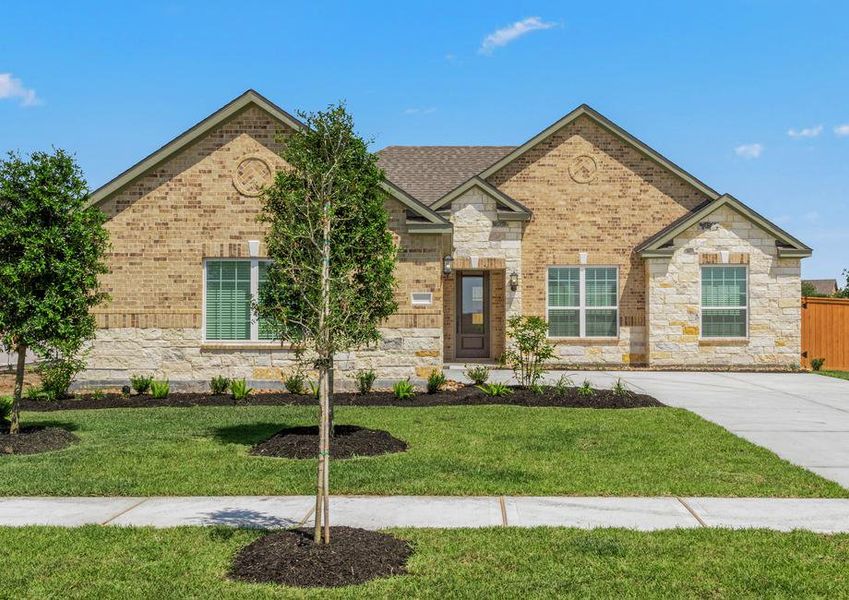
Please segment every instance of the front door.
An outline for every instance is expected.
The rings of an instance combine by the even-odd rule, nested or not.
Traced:
[[[490,341],[489,304],[489,277],[487,273],[461,272],[457,276],[459,281],[457,287],[457,337],[456,358],[489,358]]]

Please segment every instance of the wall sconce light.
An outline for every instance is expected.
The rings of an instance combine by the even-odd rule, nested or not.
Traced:
[[[446,255],[443,259],[443,273],[446,275],[451,275],[453,268],[453,262],[454,260],[452,256]]]
[[[519,284],[519,277],[517,272],[513,271],[509,276],[509,284],[511,291],[515,292],[518,288]]]

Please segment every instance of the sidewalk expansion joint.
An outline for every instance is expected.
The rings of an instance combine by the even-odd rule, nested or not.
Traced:
[[[119,517],[123,515],[136,508],[150,499],[146,497],[137,502],[131,506],[123,510],[112,516],[99,524],[106,525],[110,523]]]
[[[701,527],[708,527],[704,520],[696,513],[684,499],[676,496],[676,498],[685,508],[697,521]]]

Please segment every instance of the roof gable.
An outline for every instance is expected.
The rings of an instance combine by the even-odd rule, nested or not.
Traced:
[[[432,210],[437,210],[443,207],[448,206],[457,198],[461,196],[469,190],[476,187],[484,192],[499,203],[509,210],[498,210],[498,217],[507,220],[529,220],[532,214],[530,210],[518,201],[512,198],[503,192],[479,177],[475,176],[463,183],[431,205]]]
[[[637,252],[645,258],[668,256],[672,250],[664,247],[672,242],[674,238],[699,222],[723,206],[728,206],[747,218],[774,237],[779,244],[778,253],[780,257],[797,258],[809,257],[812,253],[812,249],[764,217],[729,194],[724,194],[717,199],[703,203],[700,207],[674,222],[637,247]]]
[[[253,89],[247,91],[178,136],[96,190],[89,197],[89,205],[98,204],[122,189],[133,181],[147,173],[221,124],[250,107],[255,106],[263,110],[279,121],[292,129],[299,130],[307,126],[304,123],[264,97]],[[416,230],[423,232],[447,231],[451,229],[450,222],[387,180],[382,186],[387,193],[426,221],[431,227],[426,230],[418,223]]]
[[[720,194],[692,175],[587,105],[583,104],[566,115],[511,152],[500,159],[478,174],[480,178],[487,179],[566,126],[582,116],[586,116],[597,124],[646,156],[675,174],[712,199],[718,198]]]

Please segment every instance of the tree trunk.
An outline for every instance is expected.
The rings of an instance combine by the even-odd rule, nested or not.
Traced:
[[[10,418],[10,434],[18,434],[20,430],[19,415],[19,407],[22,396],[25,372],[25,361],[27,348],[25,344],[18,344],[16,349],[17,353],[17,364],[15,385]]]
[[[330,544],[329,470],[330,452],[330,381],[333,355],[331,342],[330,321],[330,232],[330,203],[326,201],[323,207],[323,231],[321,285],[322,303],[319,324],[319,391],[320,413],[319,436],[319,457],[315,517],[314,541],[319,544],[322,540],[322,526],[323,528],[323,543]]]
[[[329,392],[328,390],[329,430],[329,435],[331,440],[335,434],[334,415],[333,395],[334,393],[334,382],[335,366],[333,356],[329,360],[328,383]]]

